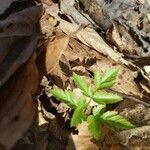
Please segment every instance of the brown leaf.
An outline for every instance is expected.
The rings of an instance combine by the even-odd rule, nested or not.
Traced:
[[[65,75],[69,77],[72,76],[72,70],[70,70],[70,67],[65,63],[61,61],[59,61],[59,65],[62,71]]]
[[[0,90],[0,140],[0,144],[4,145],[7,149],[10,149],[16,142],[26,131],[32,122],[33,117],[35,113],[35,106],[33,103],[32,95],[34,94],[37,89],[38,79],[38,74],[37,69],[35,63],[34,56],[32,56],[30,60],[18,70]]]
[[[113,30],[110,34],[108,31],[107,35],[108,35],[107,39],[112,42],[113,42],[115,46],[119,49],[119,51],[123,53],[123,54],[132,58],[138,58],[143,57],[145,56],[145,52],[144,54],[142,47],[138,46],[136,42],[131,36],[127,30],[123,27],[116,24],[113,24]],[[148,57],[148,54],[147,55]]]
[[[68,45],[69,41],[69,37],[67,36],[64,37],[59,39],[55,39],[53,42],[49,42],[47,46],[46,56],[45,61],[46,70],[48,73],[52,71],[56,66],[58,63],[61,56],[63,52],[64,51],[65,51]]]
[[[80,150],[97,150],[99,149],[97,145],[91,141],[91,134],[90,134],[88,129],[87,124],[88,123],[84,122],[78,126],[79,131],[79,135],[71,135],[69,141],[68,140],[67,150],[74,149],[72,148],[74,144],[75,148],[75,149]]]
[[[48,5],[48,6],[52,5],[53,1],[51,0],[41,0],[42,3]]]

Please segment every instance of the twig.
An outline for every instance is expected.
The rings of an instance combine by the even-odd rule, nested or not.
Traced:
[[[116,93],[120,96],[129,100],[131,100],[137,103],[140,103],[148,107],[150,107],[150,104],[141,100],[137,98],[133,95],[128,95],[117,91],[111,90],[113,93]]]

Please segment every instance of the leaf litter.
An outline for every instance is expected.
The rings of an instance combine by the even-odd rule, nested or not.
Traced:
[[[117,84],[113,86],[112,90],[115,92],[120,91],[125,100],[126,101],[122,104],[117,106],[117,110],[122,109],[122,105],[129,107],[130,105],[133,106],[136,104],[133,99],[138,99],[138,103],[144,100],[144,96],[143,95],[139,89],[135,81],[134,82],[135,77],[135,73],[133,72],[127,67],[123,65],[118,64],[114,61],[105,56],[98,53],[98,52],[91,48],[83,44],[77,40],[71,37],[68,46],[61,56],[57,65],[50,73],[47,77],[50,82],[50,86],[56,85],[57,86],[63,89],[68,88],[73,89],[75,88],[74,84],[70,79],[71,76],[73,71],[81,75],[85,75],[86,76],[90,79],[93,75],[92,73],[97,69],[98,69],[102,72],[104,72],[110,68],[112,68],[116,66],[120,66],[120,68],[119,75],[117,80]],[[69,110],[64,109],[64,106],[62,111],[59,111],[60,108],[62,110],[62,107],[58,106],[62,104],[56,104],[53,109],[57,112],[61,112],[61,115],[64,119],[68,125],[67,124],[67,129],[65,127],[65,130],[70,130],[69,123],[70,117],[66,114],[70,114]],[[80,140],[83,141],[85,137],[84,134],[80,131],[85,129],[84,125],[80,125],[79,127],[79,131],[81,132],[78,136],[76,135],[72,135],[72,137],[78,149],[80,149],[81,145],[79,144],[81,144]],[[91,149],[93,146],[94,150],[95,145],[91,143],[90,142],[90,137],[91,138],[89,133],[87,133],[88,138],[84,141],[90,144],[91,144]],[[56,117],[59,121],[61,127],[65,124]],[[56,103],[54,99],[50,99],[52,103]],[[74,129],[71,129],[71,131],[76,133]],[[130,101],[131,101],[133,100],[133,104],[131,105]],[[91,61],[88,60],[93,60]]]
[[[65,0],[61,2],[62,6],[59,11],[57,3],[48,6],[46,11],[58,21],[59,23],[58,27],[55,30],[56,37],[53,41],[49,41],[47,45],[47,51],[45,64],[46,66],[47,74],[45,83],[41,83],[43,90],[39,98],[43,112],[43,115],[51,120],[50,114],[53,114],[59,126],[68,133],[68,131],[77,134],[78,132],[75,128],[69,128],[70,120],[70,116],[72,113],[67,106],[63,105],[60,103],[48,93],[48,89],[54,86],[59,87],[63,89],[71,89],[76,91],[75,85],[70,78],[73,72],[82,75],[86,76],[90,81],[93,73],[98,68],[102,73],[109,69],[118,66],[120,67],[118,78],[116,83],[111,90],[119,93],[124,97],[124,101],[115,106],[112,105],[110,109],[115,109],[121,111],[127,107],[131,110],[132,113],[132,109],[137,111],[139,107],[134,107],[138,103],[142,103],[144,108],[149,105],[149,76],[143,68],[139,66],[132,61],[129,56],[133,56],[134,52],[129,50],[137,49],[136,44],[132,43],[132,40],[130,45],[135,47],[131,48],[129,43],[128,47],[125,47],[127,41],[124,41],[124,37],[119,37],[117,29],[115,29],[115,24],[114,27],[113,34],[106,36],[108,38],[116,44],[110,44],[108,41],[95,30],[94,23],[91,24],[91,21],[81,14],[79,12],[76,14],[78,10],[74,8],[74,3],[72,0],[68,2],[66,7]],[[91,137],[87,130],[85,122],[79,126],[79,134],[80,135],[71,135],[70,137],[74,142],[75,147],[80,150],[85,149],[97,149],[102,146],[100,143],[97,145],[91,141]],[[83,28],[76,33],[72,36],[69,35],[76,31],[77,31],[80,26],[79,24],[83,24],[90,25]],[[69,18],[70,18],[70,22],[66,21],[64,18],[60,17],[59,13],[64,14]],[[68,150],[74,148],[70,139],[67,146]],[[144,56],[138,50],[137,56],[140,58]],[[127,56],[122,52],[125,48],[128,52]],[[136,128],[140,131],[141,127],[143,132],[143,124]],[[122,114],[128,118],[126,109]],[[149,109],[143,113],[143,116],[146,116],[147,112],[149,115]],[[67,9],[68,7],[73,8],[73,12]],[[81,20],[76,18],[80,15],[82,15]],[[122,131],[116,136],[120,137],[119,134],[123,135]],[[127,32],[125,35],[123,30],[123,35],[128,37]],[[127,138],[129,133],[125,133]],[[107,138],[102,140],[107,142]],[[60,38],[59,33],[63,36]],[[122,51],[118,51],[118,47]],[[120,141],[121,145],[124,142]],[[136,116],[134,113],[134,119]]]

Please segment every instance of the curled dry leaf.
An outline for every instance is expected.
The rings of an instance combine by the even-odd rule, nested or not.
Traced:
[[[38,91],[37,90],[39,79],[37,68],[35,62],[35,55],[32,55],[36,47],[39,37],[39,31],[37,24],[42,14],[42,6],[40,5],[36,6],[32,0],[30,4],[30,2],[25,0],[5,0],[7,1],[2,0],[0,3],[0,14],[1,18],[0,25],[0,134],[0,145],[2,145],[7,149],[11,149],[12,147],[22,135],[26,132],[28,128],[32,123],[35,112],[35,105],[32,98],[33,94]],[[4,10],[5,14],[1,14]]]
[[[139,146],[144,148],[145,150],[145,148],[150,146],[149,144],[150,142],[150,126],[141,126],[143,127],[133,128],[135,129],[126,130],[122,131],[111,137],[111,135],[106,141],[109,145],[110,143],[113,144],[118,144],[118,143],[123,145],[126,146],[131,147],[131,146],[135,147]]]
[[[114,22],[112,32],[107,32],[107,37],[108,35],[107,39],[112,42],[113,42],[115,46],[119,49],[119,51],[123,53],[123,54],[132,58],[144,57],[145,55],[148,56],[148,54],[145,54],[142,49],[143,48],[137,45],[137,44],[134,40],[130,35],[127,30],[123,27],[119,25],[117,26]]]
[[[22,67],[15,72],[15,73],[8,81],[4,86],[0,88],[0,139],[0,144],[4,145],[7,149],[11,149],[11,148],[22,135],[26,132],[27,128],[31,125],[35,111],[35,106],[33,102],[32,96],[35,91],[37,90],[38,82],[38,73],[35,62],[34,56],[32,56]]]

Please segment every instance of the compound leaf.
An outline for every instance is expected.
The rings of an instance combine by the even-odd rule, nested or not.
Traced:
[[[99,90],[102,89],[106,89],[110,88],[114,85],[116,81],[114,80],[116,80],[119,69],[117,68],[116,68],[106,71],[106,73],[101,76],[100,72],[97,70],[94,72],[94,84],[97,90],[98,88]]]

